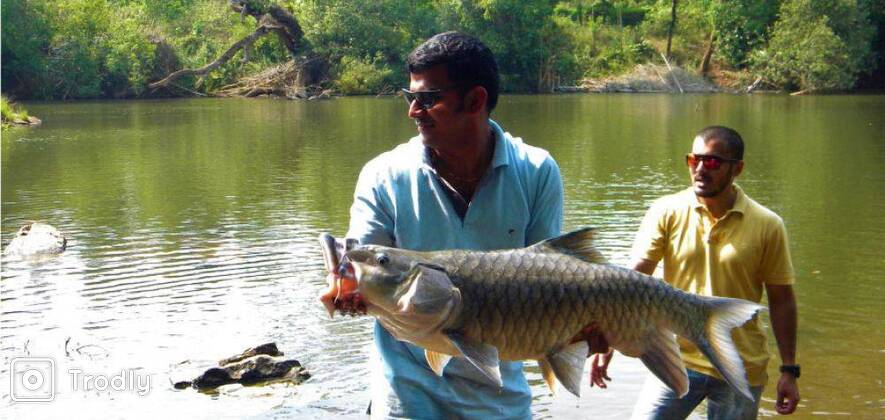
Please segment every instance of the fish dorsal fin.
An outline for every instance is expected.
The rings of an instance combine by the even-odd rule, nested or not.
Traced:
[[[539,359],[538,363],[542,373],[542,377],[553,395],[557,394],[556,393],[556,379],[555,374],[549,362],[545,359]]]
[[[581,379],[588,354],[589,347],[586,341],[581,341],[569,345],[557,352],[547,355],[547,361],[556,377],[563,385],[567,390],[576,396],[580,397],[580,387]]]
[[[453,332],[448,332],[447,336],[453,345],[458,349],[461,354],[470,364],[474,366],[493,384],[500,388],[503,386],[500,372],[499,363],[498,350],[493,346],[471,341],[459,333]]]
[[[595,228],[584,228],[557,237],[548,239],[529,247],[529,250],[541,253],[560,253],[570,255],[587,262],[593,263],[604,264],[608,262],[599,250],[594,247]]]
[[[441,353],[440,353],[429,350],[425,350],[425,357],[429,365],[434,372],[439,376],[443,376],[443,371],[445,367],[453,356]]]
[[[688,378],[675,336],[667,330],[650,330],[645,339],[645,349],[638,356],[643,363],[654,375],[675,392],[681,399],[688,391]]]

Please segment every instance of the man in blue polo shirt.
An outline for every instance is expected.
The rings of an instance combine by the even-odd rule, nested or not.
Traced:
[[[558,166],[547,151],[524,144],[488,118],[498,99],[499,79],[497,65],[491,51],[476,38],[457,32],[448,32],[434,36],[416,48],[407,59],[411,85],[403,93],[409,104],[408,116],[416,122],[419,135],[368,162],[362,170],[356,187],[348,237],[357,239],[363,244],[376,244],[423,251],[450,249],[492,250],[523,247],[560,234],[562,224],[563,190]],[[376,322],[372,385],[371,417],[446,418],[530,418],[531,392],[522,371],[522,362],[501,362],[503,389],[487,385],[469,364],[456,358],[446,366],[442,377],[438,377],[427,364],[422,349],[394,338]]]

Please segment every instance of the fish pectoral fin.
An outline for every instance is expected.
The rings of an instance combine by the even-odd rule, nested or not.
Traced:
[[[443,373],[445,367],[453,356],[441,353],[440,353],[429,350],[425,350],[425,357],[430,367],[437,375],[441,377]]]
[[[461,354],[469,363],[477,368],[488,379],[500,388],[503,386],[500,372],[498,350],[493,346],[471,341],[459,333],[449,332],[446,335],[454,346],[458,349]]]
[[[638,357],[651,372],[665,384],[678,394],[681,399],[688,391],[688,377],[675,336],[667,330],[657,330],[649,333],[646,337],[646,348]]]
[[[556,378],[553,369],[548,360],[546,358],[542,359],[538,359],[538,363],[542,373],[542,376],[547,385],[553,395],[557,394],[556,393]]]
[[[545,253],[561,253],[573,256],[588,263],[606,264],[607,260],[599,250],[594,246],[595,236],[595,229],[591,228],[585,228],[553,238],[548,239],[532,246],[528,248],[534,252]]]
[[[580,397],[580,385],[585,365],[588,355],[589,347],[586,341],[581,341],[569,345],[557,352],[548,354],[547,361],[556,377],[563,385],[567,390],[576,396]]]

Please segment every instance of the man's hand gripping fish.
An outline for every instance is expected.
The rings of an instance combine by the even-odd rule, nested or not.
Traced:
[[[326,233],[320,236],[331,287],[320,298],[332,316],[335,310],[345,313],[373,315],[396,338],[424,348],[429,367],[440,376],[451,357],[464,357],[492,384],[501,387],[499,360],[537,360],[548,385],[554,391],[556,378],[572,393],[580,396],[580,379],[590,350],[587,330],[598,331],[613,348],[630,357],[638,357],[650,371],[681,396],[688,391],[688,378],[674,334],[690,340],[701,350],[734,389],[751,398],[743,364],[731,338],[731,330],[750,320],[763,306],[739,299],[699,296],[676,289],[661,280],[629,269],[609,264],[593,245],[594,230],[586,228],[538,243],[527,248],[484,252],[462,250],[419,252],[373,245],[359,246],[350,241],[344,246]]]

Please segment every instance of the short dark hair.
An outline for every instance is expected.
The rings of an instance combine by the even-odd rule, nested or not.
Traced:
[[[446,65],[448,76],[459,88],[462,93],[476,86],[482,86],[488,93],[488,100],[486,104],[486,109],[489,113],[495,108],[498,98],[500,81],[497,64],[491,50],[478,39],[470,35],[455,31],[451,31],[435,35],[420,45],[407,56],[407,68],[410,73],[420,73],[432,67],[442,64]]]
[[[714,139],[718,139],[725,142],[732,159],[743,160],[744,148],[744,143],[742,138],[738,132],[730,128],[722,126],[708,126],[699,131],[696,136],[702,138],[705,142]]]

